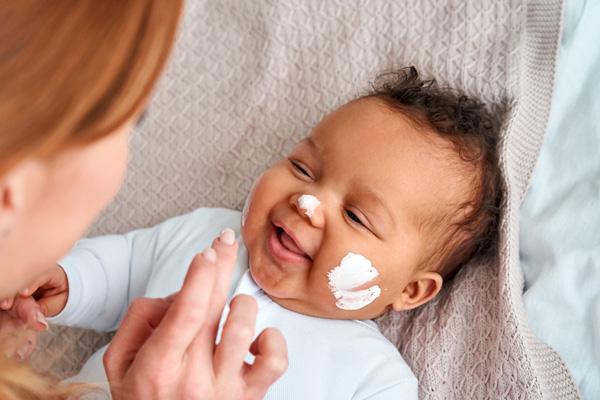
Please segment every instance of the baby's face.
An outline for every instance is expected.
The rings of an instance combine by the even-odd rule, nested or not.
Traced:
[[[288,157],[267,170],[255,184],[243,217],[243,239],[248,249],[251,274],[259,286],[275,301],[285,308],[305,314],[335,319],[364,319],[377,317],[390,307],[399,310],[414,308],[435,296],[441,286],[441,279],[437,273],[417,267],[420,261],[431,252],[432,239],[420,231],[420,224],[445,205],[459,202],[467,191],[464,180],[446,160],[453,155],[445,141],[417,126],[396,111],[392,111],[378,99],[368,98],[349,103],[325,117],[313,130],[310,135],[296,146]]]

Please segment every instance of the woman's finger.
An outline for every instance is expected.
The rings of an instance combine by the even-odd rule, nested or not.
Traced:
[[[212,296],[210,309],[208,317],[213,319],[220,320],[223,309],[227,300],[227,294],[231,285],[231,279],[237,255],[238,245],[235,237],[235,233],[231,228],[226,228],[213,242],[211,246],[217,253],[217,277],[213,296]]]
[[[255,355],[254,363],[246,369],[244,376],[249,393],[253,394],[249,398],[263,398],[265,393],[272,384],[283,375],[287,368],[288,364],[287,346],[284,337],[277,329],[271,328],[267,328],[257,337],[250,347],[250,351]]]
[[[238,377],[244,365],[244,360],[247,355],[254,336],[255,325],[257,310],[256,300],[252,297],[247,295],[238,295],[231,301],[230,310],[223,328],[220,343],[217,345],[214,356],[214,368],[217,376],[224,381],[231,381]]]
[[[238,245],[235,239],[235,233],[227,227],[218,238],[213,241],[212,247],[215,251],[217,255],[216,268],[216,278],[215,285],[211,299],[204,326],[197,340],[204,341],[206,348],[213,348],[218,330],[219,323],[221,319],[222,312],[227,300],[227,296],[231,285],[231,279],[237,255]]]
[[[104,356],[104,364],[109,382],[119,382],[126,372],[140,349],[159,325],[167,312],[173,301],[166,299],[140,298],[133,301],[128,311]]]
[[[190,345],[204,325],[216,279],[216,252],[210,248],[193,258],[182,287],[160,325],[153,336],[149,339],[148,344],[157,350],[166,349],[170,355],[182,358]],[[212,347],[208,351],[212,356]],[[210,360],[207,353],[205,360]]]

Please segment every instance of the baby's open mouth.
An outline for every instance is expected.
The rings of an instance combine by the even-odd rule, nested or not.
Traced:
[[[276,225],[273,225],[269,236],[268,245],[270,252],[277,258],[285,262],[300,263],[305,263],[312,260],[311,259],[298,244],[290,234],[288,234],[284,228]]]
[[[285,231],[284,228],[276,227],[277,235],[280,241],[285,248],[290,251],[299,255],[305,256],[305,253]]]

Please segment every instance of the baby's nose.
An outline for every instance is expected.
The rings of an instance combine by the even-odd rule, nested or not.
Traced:
[[[320,201],[313,195],[307,194],[303,194],[298,197],[297,201],[299,208],[303,210],[306,216],[312,218],[317,208],[320,204]]]
[[[301,194],[294,199],[295,206],[300,213],[308,218],[312,225],[317,226],[321,226],[323,217],[322,213],[318,208],[322,207],[319,199],[315,196],[310,194]]]

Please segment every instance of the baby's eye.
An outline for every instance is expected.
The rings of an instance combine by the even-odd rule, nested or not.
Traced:
[[[364,224],[358,216],[353,212],[349,210],[345,210],[345,212],[349,219],[358,224],[365,226]]]
[[[294,160],[290,160],[291,163],[298,172],[307,177],[312,179],[311,175],[310,174],[304,166],[298,162]]]

